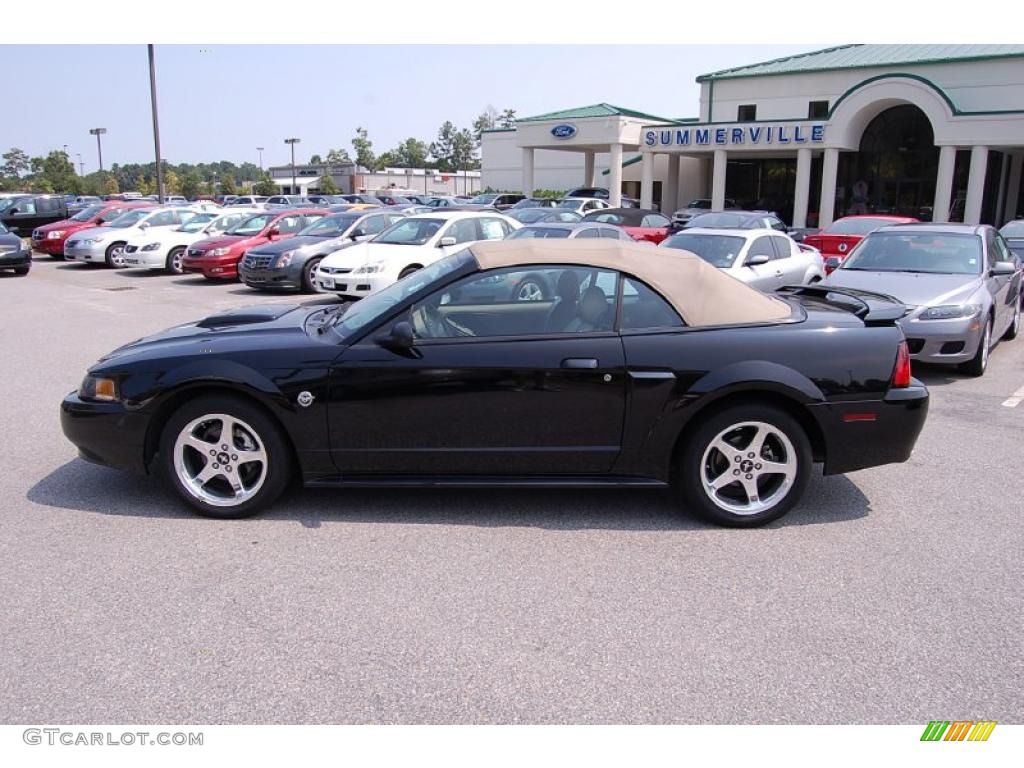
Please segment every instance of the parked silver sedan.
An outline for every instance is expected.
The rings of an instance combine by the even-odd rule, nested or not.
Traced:
[[[989,351],[997,339],[1015,339],[1020,325],[1022,278],[1019,262],[1015,261],[1003,237],[992,226],[952,224],[907,224],[883,227],[867,235],[823,284],[876,292],[895,297],[909,307],[901,322],[912,358],[931,363],[960,366],[966,373],[981,376],[987,368]]]
[[[808,246],[801,246],[785,233],[770,229],[721,229],[687,228],[665,239],[659,247],[674,248],[692,252],[739,280],[763,291],[773,291],[783,286],[815,283],[825,278],[824,264],[820,252]]]

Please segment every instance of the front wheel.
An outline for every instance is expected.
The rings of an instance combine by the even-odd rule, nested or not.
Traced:
[[[399,275],[399,279],[402,279],[412,274],[420,269],[420,267],[413,266],[409,266],[402,270]]]
[[[813,458],[809,439],[800,424],[786,412],[773,407],[748,405],[728,408],[708,418],[688,439],[683,451],[676,480],[685,505],[710,522],[729,527],[756,527],[778,519],[799,501],[807,485]]]
[[[306,293],[313,293],[318,292],[317,285],[316,274],[323,257],[311,259],[303,268],[302,277],[301,290]]]
[[[544,287],[539,279],[533,276],[528,276],[519,283],[513,291],[515,301],[542,301],[546,299]]]
[[[124,255],[124,249],[125,243],[118,242],[110,244],[105,253],[105,262],[108,267],[121,268],[125,266]]]
[[[271,504],[285,488],[292,472],[291,456],[286,439],[277,425],[261,408],[244,400],[228,396],[204,396],[188,403],[175,412],[165,426],[161,436],[159,462],[164,476],[180,496],[203,516],[225,519],[246,517]]]
[[[986,371],[989,358],[993,325],[992,319],[988,318],[975,356],[969,362],[962,364],[961,369],[966,373],[972,376],[982,376]]]
[[[23,266],[14,268],[14,274],[18,276],[23,276],[28,275],[30,270],[30,266]]]
[[[171,250],[167,257],[165,268],[168,273],[176,275],[184,275],[183,262],[185,251],[185,247],[176,247]]]

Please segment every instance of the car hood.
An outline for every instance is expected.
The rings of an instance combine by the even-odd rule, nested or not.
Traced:
[[[115,233],[120,233],[121,237],[126,239],[139,233],[139,230],[135,228],[116,228],[101,226],[97,227],[88,227],[75,231],[75,235],[77,239],[88,239],[100,236],[108,236]]]
[[[860,271],[840,268],[836,270],[823,281],[823,285],[854,288],[885,294],[898,299],[908,306],[955,304],[965,301],[982,285],[982,277],[975,275],[928,274],[917,273]]]
[[[239,308],[217,313],[197,321],[176,326],[133,341],[114,350],[103,357],[90,369],[90,373],[115,370],[125,365],[141,363],[148,360],[157,361],[164,367],[169,358],[201,357],[207,361],[210,354],[223,355],[281,348],[295,348],[297,340],[309,339],[304,329],[307,317],[324,309],[324,302],[311,302],[304,304],[265,304]]]
[[[8,233],[0,233],[0,244],[7,246],[15,246],[20,249],[22,245],[22,238],[14,233],[6,232]]]
[[[86,227],[92,227],[86,222],[74,221],[70,219],[65,219],[55,222],[39,226],[34,229],[44,232],[48,232],[57,230],[78,229]]]
[[[277,255],[287,250],[293,250],[305,245],[323,243],[327,239],[313,236],[293,236],[293,237],[276,240],[261,244],[250,251],[249,253],[267,255]]]
[[[363,242],[344,247],[326,257],[320,266],[333,267],[355,267],[370,261],[385,260],[391,257],[404,258],[410,257],[424,246],[384,244],[369,242]]]
[[[254,240],[258,237],[247,237],[235,235],[221,235],[200,240],[192,244],[192,248],[205,251],[223,247],[231,247],[248,240]]]

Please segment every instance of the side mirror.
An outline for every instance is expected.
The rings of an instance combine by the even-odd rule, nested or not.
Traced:
[[[139,227],[141,230],[145,230],[149,228],[150,226],[151,225],[147,222],[144,222],[140,223]]]
[[[990,276],[1005,276],[1014,274],[1017,270],[1015,263],[1011,261],[998,261],[989,272]]]
[[[268,231],[267,236],[268,239],[271,240],[280,235],[280,230],[275,227]]]
[[[451,236],[441,237],[437,247],[448,247],[456,245],[457,241],[455,237]]]
[[[365,237],[367,234],[365,230],[361,228],[357,228],[352,232],[350,236],[353,240],[357,239],[361,237]]]
[[[379,345],[394,352],[403,353],[407,353],[414,347],[415,341],[413,330],[409,322],[405,321],[399,321],[394,324],[388,333],[378,337],[376,340]]]
[[[770,261],[769,257],[765,255],[755,255],[747,258],[745,262],[745,266],[750,267],[766,264]]]
[[[18,214],[22,212],[21,209],[16,206],[11,208],[10,213],[11,214]]]

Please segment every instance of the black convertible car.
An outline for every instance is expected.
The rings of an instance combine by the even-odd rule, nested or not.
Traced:
[[[674,487],[686,507],[721,525],[754,526],[779,518],[800,499],[815,461],[829,475],[907,459],[926,418],[929,392],[911,376],[906,344],[897,322],[904,306],[881,295],[803,287],[774,296],[752,290],[691,254],[607,239],[488,241],[441,259],[361,302],[260,306],[218,314],[127,344],[99,361],[62,405],[62,427],[85,459],[118,468],[163,475],[197,511],[213,517],[242,517],[270,504],[294,478],[313,486],[474,485],[571,487]],[[520,301],[504,287],[540,271],[557,287],[555,298]]]

